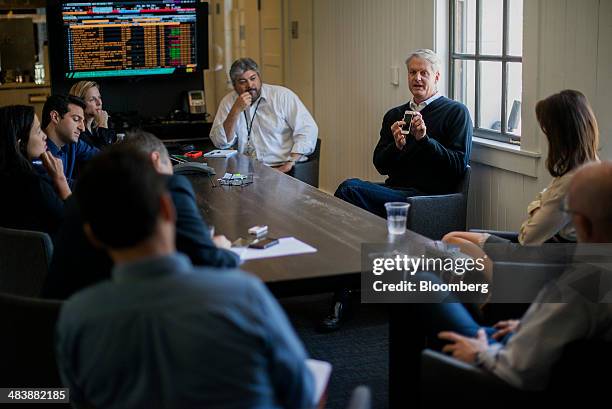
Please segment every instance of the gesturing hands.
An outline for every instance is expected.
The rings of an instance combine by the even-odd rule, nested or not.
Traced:
[[[411,127],[410,134],[414,136],[415,140],[418,141],[424,138],[426,134],[426,126],[421,114],[416,112],[413,117],[411,123]],[[401,133],[402,128],[406,123],[402,120],[394,122],[391,129],[395,142],[397,149],[402,150],[406,143],[406,135]]]
[[[398,150],[402,150],[406,143],[406,135],[402,134],[401,131],[402,127],[406,123],[402,120],[398,121],[397,121],[391,126],[391,130],[395,141],[395,144]]]
[[[411,133],[415,138],[418,142],[419,141],[425,137],[427,129],[424,121],[422,115],[419,113],[413,117],[412,122]]]

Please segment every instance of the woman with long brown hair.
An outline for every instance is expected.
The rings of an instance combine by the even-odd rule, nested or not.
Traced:
[[[598,124],[592,109],[587,99],[580,91],[566,90],[538,102],[535,109],[538,122],[548,141],[548,154],[546,162],[547,169],[553,178],[549,185],[527,207],[527,218],[523,223],[518,234],[517,241],[523,245],[538,245],[547,241],[574,242],[576,238],[570,215],[563,211],[563,204],[571,179],[578,168],[585,163],[598,160],[599,136]],[[505,239],[486,233],[464,232],[451,232],[442,239],[447,243],[460,245],[463,250],[473,255],[473,244],[482,247],[486,243],[506,242]]]

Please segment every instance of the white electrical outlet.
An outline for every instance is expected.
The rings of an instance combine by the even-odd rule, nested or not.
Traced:
[[[395,86],[399,86],[399,67],[395,66],[391,66],[391,84]]]

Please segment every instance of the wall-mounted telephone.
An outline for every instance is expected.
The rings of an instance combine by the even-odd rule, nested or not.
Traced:
[[[206,113],[206,105],[204,91],[202,90],[193,90],[187,92],[187,101],[188,109],[190,114],[202,114]]]

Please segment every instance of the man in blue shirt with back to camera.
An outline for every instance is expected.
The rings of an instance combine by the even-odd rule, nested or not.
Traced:
[[[70,390],[70,398],[74,407],[121,408],[310,408],[315,406],[315,387],[313,377],[306,364],[306,354],[282,309],[259,279],[238,270],[195,268],[186,256],[175,251],[175,212],[165,178],[156,171],[148,157],[134,146],[117,145],[93,159],[82,175],[75,193],[82,212],[85,232],[90,240],[107,251],[115,263],[111,279],[77,293],[65,302],[58,319],[56,342],[58,365],[63,382]]]
[[[213,237],[197,206],[195,193],[189,180],[184,176],[174,174],[169,154],[162,141],[150,133],[140,130],[132,130],[123,142],[134,146],[147,155],[156,170],[166,177],[168,191],[173,201],[176,213],[176,245],[178,250],[188,256],[193,264],[198,266],[225,267],[233,268],[240,264],[240,256],[229,250],[231,243],[222,234]],[[64,219],[54,241],[54,250],[42,294],[46,298],[65,299],[86,287],[110,278],[113,262],[105,251],[92,245],[85,236],[82,226],[82,216],[76,198],[72,197],[67,199],[64,208]]]
[[[41,126],[48,138],[47,142],[49,151],[56,157],[62,160],[64,168],[64,173],[70,186],[73,188],[79,166],[100,152],[97,148],[80,139],[80,134],[85,129],[84,120],[84,110],[87,104],[81,99],[75,96],[51,95],[45,103],[43,109]]]

